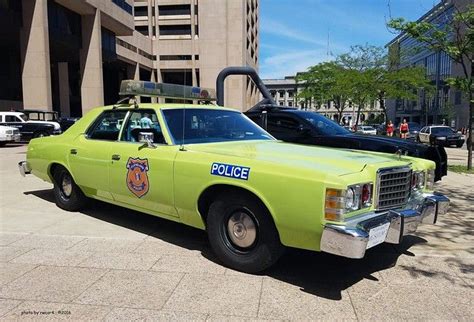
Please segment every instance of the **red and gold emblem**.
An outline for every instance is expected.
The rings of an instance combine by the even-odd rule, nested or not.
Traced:
[[[149,182],[147,172],[149,170],[148,161],[147,159],[133,158],[130,157],[127,162],[126,166],[128,170],[126,180],[128,189],[139,198],[143,197],[149,190]]]

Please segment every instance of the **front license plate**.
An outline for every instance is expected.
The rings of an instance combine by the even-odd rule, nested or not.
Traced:
[[[387,235],[390,224],[391,223],[387,223],[372,229],[369,232],[369,240],[367,244],[367,249],[382,243],[384,242]]]

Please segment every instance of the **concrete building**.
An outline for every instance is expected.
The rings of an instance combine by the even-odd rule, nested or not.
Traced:
[[[277,105],[302,109],[313,110],[318,112],[333,120],[338,121],[339,117],[339,112],[334,106],[333,102],[328,102],[325,104],[318,105],[316,100],[312,99],[306,99],[298,98],[298,94],[303,90],[304,84],[302,83],[298,83],[295,76],[287,76],[282,79],[264,79],[263,82],[267,86]],[[362,108],[360,116],[360,124],[369,120],[373,120],[378,116],[382,114],[378,101],[374,100]],[[357,116],[357,106],[351,102],[346,102],[346,106],[342,114],[342,119],[340,123],[350,125],[354,123]]]
[[[222,68],[232,65],[247,65],[258,68],[258,0],[242,0],[230,1],[208,0],[0,0],[0,110],[25,109],[57,110],[64,116],[80,116],[89,109],[98,106],[115,103],[118,99],[119,86],[122,79],[136,79],[168,82],[214,88],[216,76]],[[244,77],[231,77],[226,84],[226,104],[243,110],[255,103],[258,97],[254,86]]]
[[[407,66],[421,66],[425,68],[428,76],[437,89],[435,94],[430,97],[426,95],[422,89],[418,92],[418,99],[413,101],[403,100],[387,100],[387,107],[388,117],[398,124],[404,117],[407,121],[418,122],[424,124],[438,124],[442,122],[456,128],[467,127],[469,112],[469,104],[466,97],[459,90],[451,88],[444,80],[449,77],[464,76],[461,65],[453,61],[444,51],[432,51],[420,44],[414,39],[402,33],[389,42],[387,46],[392,55],[398,58],[392,68],[403,68]],[[473,0],[442,0],[418,20],[435,24],[442,28],[451,22],[455,9],[462,10]]]

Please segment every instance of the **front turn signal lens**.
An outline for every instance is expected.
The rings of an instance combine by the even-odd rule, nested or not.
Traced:
[[[342,221],[344,217],[345,209],[345,196],[346,190],[326,188],[325,209],[325,219],[332,221]]]

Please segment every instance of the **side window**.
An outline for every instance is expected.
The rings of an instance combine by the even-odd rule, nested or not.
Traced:
[[[87,131],[88,138],[91,139],[111,141],[117,141],[119,136],[120,130],[126,115],[128,111],[124,110],[110,110],[108,111],[104,111],[96,120],[93,124],[91,128]]]
[[[166,144],[162,132],[155,110],[140,110],[138,111],[133,111],[128,119],[124,129],[122,133],[121,141],[132,142],[140,142],[140,135],[153,136],[153,142],[159,144]]]
[[[296,119],[284,116],[280,116],[274,115],[269,114],[267,122],[269,132],[277,138],[282,139],[292,137],[299,137],[299,131],[298,131],[300,123]]]
[[[22,121],[15,116],[13,115],[6,115],[5,118],[5,122],[9,123],[20,122]]]

